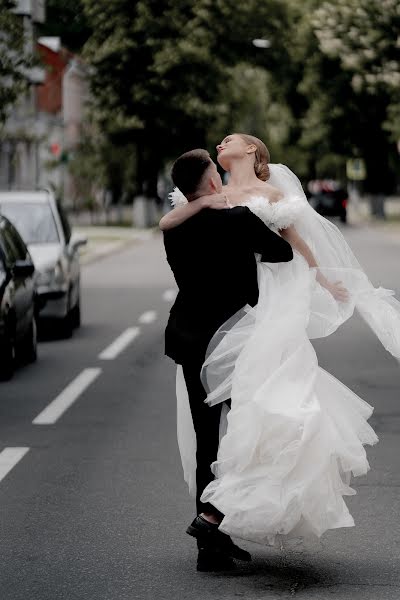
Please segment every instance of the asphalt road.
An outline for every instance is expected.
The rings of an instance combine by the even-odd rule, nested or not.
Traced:
[[[316,344],[321,364],[377,408],[371,420],[381,442],[369,451],[371,470],[368,476],[352,481],[359,494],[347,500],[358,526],[327,533],[319,543],[281,549],[244,544],[254,554],[254,562],[231,574],[200,574],[195,571],[195,543],[184,531],[195,510],[182,479],[175,434],[174,364],[163,356],[163,332],[174,286],[164,256],[159,235],[98,261],[83,268],[83,327],[69,340],[51,339],[41,343],[38,363],[20,370],[11,382],[0,384],[0,600],[210,600],[298,598],[310,599],[397,600],[400,596],[400,453],[399,367],[359,319],[355,318],[332,337]],[[400,245],[395,238],[361,228],[349,228],[346,234],[375,283],[400,291],[398,260]]]

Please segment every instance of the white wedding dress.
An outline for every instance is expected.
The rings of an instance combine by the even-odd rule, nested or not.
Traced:
[[[217,459],[212,468],[216,479],[203,491],[202,500],[214,504],[225,516],[219,528],[234,536],[266,544],[273,544],[277,536],[295,537],[312,535],[321,536],[326,530],[355,525],[342,496],[356,493],[349,485],[351,476],[364,475],[369,468],[364,445],[377,443],[378,439],[367,420],[374,409],[339,381],[320,367],[310,339],[331,335],[357,308],[390,353],[400,359],[400,304],[392,297],[393,292],[372,286],[338,229],[309,206],[298,180],[291,171],[282,165],[271,165],[271,183],[282,190],[285,199],[271,205],[263,198],[252,198],[245,204],[272,229],[278,230],[293,224],[312,250],[322,273],[331,281],[341,280],[350,292],[349,302],[340,303],[316,281],[316,269],[310,269],[304,258],[295,252],[292,262],[275,264],[258,262],[259,301],[256,307],[245,307],[220,328],[211,341],[202,375],[204,385],[208,393],[207,402],[211,405],[231,398],[231,411],[223,413],[220,445]],[[177,367],[178,437],[185,477],[191,493],[195,493],[195,438],[182,371]]]

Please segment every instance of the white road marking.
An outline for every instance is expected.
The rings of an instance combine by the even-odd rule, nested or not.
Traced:
[[[29,447],[5,447],[0,453],[0,482],[11,470],[23,457],[29,450]]]
[[[163,300],[167,302],[171,302],[175,300],[177,293],[177,291],[173,289],[169,289],[165,291],[162,296]]]
[[[118,356],[140,333],[140,327],[132,327],[127,329],[109,346],[103,351],[99,354],[99,358],[103,360],[112,360]]]
[[[83,392],[101,373],[101,368],[87,368],[82,371],[44,410],[33,420],[33,424],[54,424],[58,419],[77,399]]]
[[[157,319],[157,312],[152,310],[145,312],[139,317],[138,322],[141,324],[149,324],[153,322]]]

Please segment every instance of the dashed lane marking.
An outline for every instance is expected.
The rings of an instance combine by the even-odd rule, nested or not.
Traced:
[[[0,482],[25,455],[29,451],[30,447],[5,447],[0,453]]]
[[[157,312],[153,310],[152,310],[145,312],[140,316],[138,320],[139,324],[149,324],[153,322],[157,319]]]
[[[167,302],[171,302],[175,300],[177,293],[177,291],[173,289],[169,289],[165,291],[162,296],[163,300]]]
[[[33,420],[33,424],[54,424],[60,417],[78,398],[100,374],[102,370],[101,368],[87,368],[82,371],[44,410]]]
[[[140,327],[132,327],[127,329],[109,346],[103,351],[99,355],[99,359],[104,360],[112,360],[116,358],[140,333]]]

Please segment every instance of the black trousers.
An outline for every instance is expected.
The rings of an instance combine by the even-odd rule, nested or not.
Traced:
[[[189,400],[197,443],[196,458],[197,463],[196,474],[196,505],[198,513],[205,512],[210,512],[222,517],[222,513],[209,503],[204,503],[199,500],[204,488],[215,478],[209,465],[216,460],[219,443],[219,428],[222,405],[221,403],[211,407],[204,403],[204,401],[207,395],[201,383],[200,374],[204,358],[200,358],[182,364],[184,376],[188,392]]]

